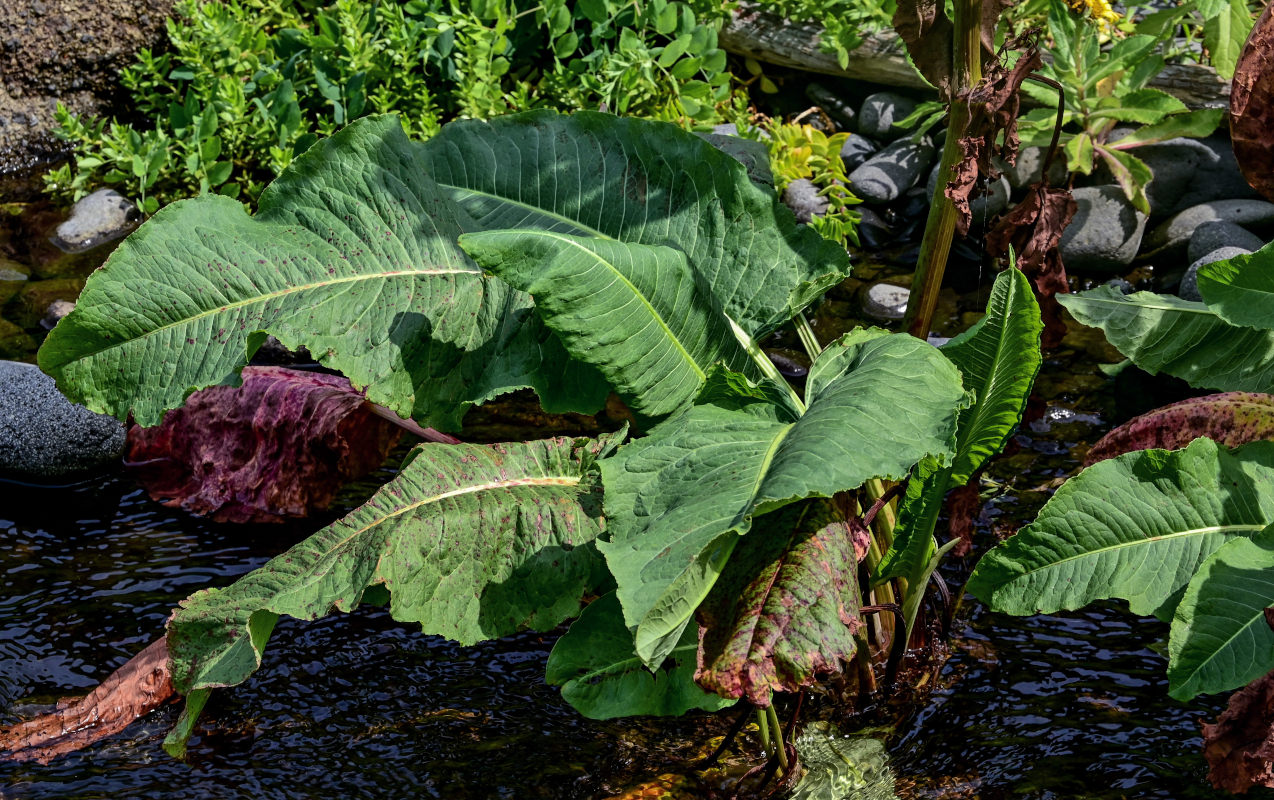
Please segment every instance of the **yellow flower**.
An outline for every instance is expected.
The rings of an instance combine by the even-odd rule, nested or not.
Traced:
[[[1093,19],[1099,23],[1102,27],[1107,30],[1121,19],[1120,15],[1114,11],[1108,0],[1071,0],[1071,7],[1078,11],[1086,8],[1090,13]]]

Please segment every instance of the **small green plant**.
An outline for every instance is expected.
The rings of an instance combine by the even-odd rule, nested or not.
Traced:
[[[864,35],[887,29],[892,25],[896,6],[895,0],[760,0],[759,7],[770,13],[792,20],[818,22],[825,28],[819,39],[819,47],[824,52],[835,55],[842,68],[847,65],[850,53],[861,45]]]
[[[543,111],[484,121],[451,122],[426,143],[408,140],[393,116],[361,119],[306,151],[263,193],[255,217],[231,199],[207,194],[164,208],[119,247],[41,349],[40,362],[71,398],[151,425],[195,388],[231,382],[268,331],[290,347],[305,346],[383,405],[424,425],[455,430],[466,407],[518,387],[533,387],[548,410],[596,410],[613,388],[649,429],[645,435],[479,445],[426,443],[414,449],[399,474],[368,503],[228,587],[198,592],[175,612],[166,635],[173,680],[189,704],[169,744],[178,752],[211,688],[239,684],[257,668],[278,615],[310,619],[367,602],[388,603],[392,616],[466,644],[579,616],[549,657],[548,677],[586,715],[673,714],[749,700],[773,720],[772,693],[800,689],[856,660],[871,677],[870,650],[890,643],[864,621],[859,606],[885,595],[915,611],[934,566],[931,510],[950,480],[969,474],[1001,447],[1018,422],[1038,360],[1038,315],[1025,277],[1011,269],[997,280],[987,321],[941,351],[912,336],[860,328],[831,343],[815,340],[801,312],[849,271],[845,250],[803,227],[733,159],[676,126],[585,112],[566,117]],[[791,323],[802,331],[813,363],[802,390],[785,382],[755,342]],[[911,474],[913,483],[897,520],[879,486]],[[860,560],[878,586],[859,586]],[[150,302],[139,304],[129,288],[140,286]]]
[[[1102,47],[1103,25],[1089,13],[1077,17],[1062,0],[1051,0],[1048,15],[1048,28],[1052,41],[1052,63],[1043,65],[1038,74],[1063,86],[1062,134],[1060,140],[1070,171],[1089,175],[1098,161],[1104,163],[1129,199],[1141,212],[1150,213],[1145,187],[1152,177],[1149,167],[1132,153],[1136,147],[1182,136],[1203,137],[1214,131],[1224,115],[1224,109],[1189,110],[1183,102],[1146,84],[1165,67],[1161,37],[1138,33],[1114,42],[1109,48]],[[1059,99],[1057,89],[1027,81],[1021,90],[1044,106],[1022,116],[1018,127],[1024,144],[1047,145],[1052,139]],[[1110,142],[1111,132],[1121,123],[1142,126]]]
[[[75,145],[75,159],[46,176],[47,189],[62,200],[74,200],[101,184],[118,186],[150,213],[175,198],[211,191],[253,202],[267,183],[316,140],[367,114],[394,111],[412,135],[430,136],[449,118],[483,118],[543,106],[566,110],[595,108],[692,124],[717,121],[735,106],[725,52],[717,46],[715,27],[729,10],[674,0],[568,2],[553,0],[534,6],[515,0],[391,0],[379,3],[339,0],[329,5],[303,0],[267,3],[262,0],[180,0],[168,25],[169,48],[163,52],[142,51],[120,80],[132,94],[137,117],[132,122],[82,119],[59,109],[60,134]]]
[[[761,139],[768,149],[777,191],[781,194],[792,181],[808,178],[819,190],[819,194],[827,199],[829,204],[826,214],[812,218],[810,223],[823,237],[844,244],[858,244],[857,225],[861,216],[851,207],[862,202],[848,189],[849,181],[840,153],[850,134],[840,133],[829,136],[809,125],[785,123],[770,119],[762,129],[767,135]]]

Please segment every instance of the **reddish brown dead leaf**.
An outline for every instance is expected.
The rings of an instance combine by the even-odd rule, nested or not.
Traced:
[[[1232,146],[1241,171],[1250,185],[1268,199],[1274,200],[1274,6],[1267,5],[1251,32],[1237,63],[1232,83],[1229,118]]]
[[[400,427],[382,417],[343,377],[277,367],[245,367],[242,387],[215,386],[192,394],[184,407],[168,412],[159,427],[129,429],[127,463],[153,499],[225,522],[278,522],[326,507],[343,484],[379,467],[399,436]]]
[[[1248,685],[1231,696],[1227,707],[1215,724],[1203,724],[1204,754],[1210,768],[1209,779],[1216,788],[1241,794],[1255,786],[1274,787],[1274,673],[1270,673]]]
[[[1137,417],[1110,431],[1089,450],[1084,463],[1085,467],[1130,451],[1154,448],[1177,449],[1185,446],[1197,437],[1205,436],[1228,447],[1235,447],[1253,441],[1274,438],[1274,395],[1243,392],[1229,392],[1201,397],[1191,398],[1156,409]]]
[[[893,19],[893,27],[903,41],[917,69],[924,78],[938,90],[943,101],[950,101],[952,92],[953,40],[954,29],[951,21],[945,14],[944,3],[939,0],[898,0]]]
[[[811,500],[787,506],[757,520],[752,531],[741,539],[725,569],[697,614],[700,638],[695,681],[704,688],[727,697],[744,697],[758,706],[769,706],[771,691],[795,691],[812,684],[817,675],[838,673],[855,651],[854,633],[861,625],[854,543],[848,527],[829,501]]]
[[[170,676],[166,638],[160,638],[113,673],[100,685],[85,697],[62,700],[54,712],[0,730],[0,748],[9,759],[20,761],[34,760],[45,763],[56,757],[82,748],[125,729],[130,723],[165,703],[176,694]]]
[[[979,486],[976,477],[968,483],[955,488],[948,495],[945,501],[951,536],[961,541],[953,547],[952,555],[961,557],[969,554],[974,538],[974,522],[980,512],[981,506]]]
[[[1049,187],[1046,180],[1029,187],[1023,200],[1001,219],[985,238],[986,249],[996,258],[1007,258],[1011,247],[1016,256],[1016,266],[1031,279],[1045,325],[1040,345],[1045,348],[1057,347],[1066,332],[1059,305],[1054,296],[1069,291],[1067,278],[1058,247],[1062,234],[1076,212],[1077,205],[1068,189]]]
[[[970,116],[969,124],[959,142],[962,158],[953,168],[953,179],[946,185],[945,192],[957,210],[957,231],[962,236],[967,236],[972,219],[969,202],[981,179],[995,179],[999,174],[991,159],[997,156],[1010,164],[1015,163],[1020,141],[1017,131],[1017,121],[1020,110],[1020,85],[1032,71],[1043,65],[1037,48],[1028,41],[1014,41],[1006,44],[1006,48],[1027,48],[1011,70],[994,61],[988,65],[984,79],[966,93]],[[996,143],[1002,132],[1003,140]]]

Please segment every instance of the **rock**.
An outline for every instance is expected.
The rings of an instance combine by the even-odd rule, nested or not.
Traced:
[[[1118,184],[1076,188],[1073,193],[1077,206],[1076,214],[1062,236],[1059,246],[1063,263],[1068,271],[1107,273],[1123,271],[1137,254],[1148,217],[1131,205]]]
[[[13,302],[17,309],[9,316],[14,322],[27,329],[35,327],[44,316],[49,306],[56,300],[75,301],[84,285],[84,279],[67,278],[36,281],[32,281],[19,291]]]
[[[1201,204],[1222,200],[1254,200],[1262,197],[1247,182],[1240,171],[1228,136],[1220,133],[1201,140],[1192,140],[1196,146],[1207,148],[1214,160],[1210,160],[1202,174],[1203,179],[1189,182],[1174,202],[1164,208],[1164,215],[1170,215]],[[1131,152],[1139,155],[1142,148],[1137,148]]]
[[[0,196],[8,200],[36,199],[40,194],[41,182],[30,180],[70,150],[71,144],[54,136],[54,110],[59,100],[75,114],[105,114],[120,109],[119,71],[135,61],[137,51],[143,47],[163,49],[165,21],[169,17],[174,0],[99,0],[95,2],[44,2],[46,13],[34,14],[35,2],[0,2],[0,99]]]
[[[794,213],[799,222],[808,223],[815,217],[824,215],[828,211],[829,203],[828,198],[818,195],[819,188],[808,179],[803,178],[790,182],[783,192],[783,201]]]
[[[1237,247],[1221,247],[1196,260],[1189,266],[1181,279],[1177,295],[1183,299],[1194,301],[1203,301],[1197,286],[1197,274],[1200,267],[1215,262],[1231,258],[1235,256],[1248,254],[1253,251]]]
[[[56,300],[46,308],[45,316],[40,320],[40,325],[47,330],[52,330],[58,322],[70,313],[75,308],[75,303],[70,301],[62,300]]]
[[[1177,138],[1158,143],[1145,145],[1134,148],[1127,152],[1143,161],[1150,169],[1153,179],[1145,188],[1147,199],[1150,205],[1152,218],[1158,219],[1173,213],[1178,200],[1196,180],[1196,175],[1205,174],[1211,176],[1219,161],[1218,154],[1198,140],[1187,138]],[[1104,161],[1100,161],[1099,165],[1094,171],[1093,182],[1100,184],[1117,182]]]
[[[840,130],[852,132],[856,130],[856,122],[857,114],[852,105],[830,89],[817,82],[812,82],[806,85],[806,96],[817,105],[836,123]]]
[[[0,318],[0,357],[7,358],[29,358],[36,350],[36,342],[21,328],[9,321]]]
[[[905,314],[909,296],[909,289],[885,283],[878,283],[869,287],[861,293],[860,308],[865,316],[878,321],[888,322],[902,319]]]
[[[1105,285],[1118,290],[1125,295],[1132,294],[1135,290],[1134,285],[1125,279],[1117,277],[1105,282]]]
[[[51,241],[65,253],[81,253],[103,244],[123,237],[137,227],[141,220],[141,214],[134,203],[112,189],[100,189],[79,200],[72,209],[70,218],[59,225]]]
[[[1043,162],[1048,148],[1039,146],[1020,148],[1014,165],[1004,165],[1004,173],[1013,189],[1019,190],[1040,181],[1043,173]],[[1066,179],[1065,156],[1059,149],[1049,167],[1050,185],[1060,186]]]
[[[10,361],[0,361],[0,472],[27,477],[52,478],[95,468],[119,458],[125,446],[125,428],[119,421],[71,403],[57,390],[53,380],[33,365]]]
[[[915,185],[929,167],[934,157],[934,149],[930,141],[926,138],[917,143],[902,139],[886,147],[862,164],[849,175],[852,193],[868,203],[885,203],[893,200]]]
[[[1240,199],[1215,201],[1200,204],[1179,212],[1157,226],[1145,238],[1143,255],[1165,255],[1171,257],[1180,255],[1197,228],[1205,222],[1224,221],[1248,228],[1268,228],[1274,225],[1274,204],[1261,200],[1249,200]]]
[[[30,269],[19,263],[0,258],[0,307],[24,287],[29,277]]]
[[[984,194],[975,193],[974,197],[970,200],[971,221],[974,228],[980,228],[1006,208],[1012,187],[1006,176],[1002,174],[999,178],[987,184],[989,190]],[[926,187],[926,194],[931,198],[936,186],[941,164],[935,164],[929,175]]]
[[[840,153],[847,175],[879,151],[878,147],[868,139],[859,135],[851,135],[842,148]]]
[[[869,96],[864,100],[857,118],[858,132],[865,136],[891,141],[899,138],[910,131],[906,129],[895,127],[895,123],[909,116],[918,105],[918,101],[906,96],[891,92],[879,92]]]
[[[1267,242],[1237,224],[1225,221],[1213,221],[1200,224],[1191,234],[1187,249],[1187,259],[1193,262],[1222,247],[1236,247],[1252,252],[1261,249]]]
[[[883,217],[870,208],[860,207],[858,211],[860,218],[857,229],[861,244],[867,248],[877,250],[884,247],[895,238],[895,232]]]

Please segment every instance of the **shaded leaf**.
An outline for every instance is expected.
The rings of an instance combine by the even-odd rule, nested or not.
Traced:
[[[1236,689],[1274,670],[1274,633],[1265,620],[1265,610],[1274,604],[1274,525],[1250,537],[1233,539],[1223,544],[1199,566],[1174,614],[1169,643],[1169,694],[1178,700],[1187,700],[1200,693],[1213,693]]]
[[[747,354],[739,345],[710,286],[699,281],[683,252],[669,247],[633,244],[603,239],[591,239],[546,231],[493,231],[462,236],[459,243],[482,266],[535,298],[537,312],[558,335],[573,356],[598,368],[633,410],[651,416],[666,415],[689,403],[701,389],[711,366],[723,360],[730,369],[755,371]]]
[[[1157,143],[1180,137],[1199,138],[1207,137],[1218,127],[1225,115],[1225,110],[1220,108],[1207,108],[1174,115],[1154,124],[1138,128],[1128,135],[1105,145],[1110,150],[1123,150],[1143,145]]]
[[[546,682],[561,686],[562,695],[575,709],[589,718],[600,719],[641,715],[679,715],[693,709],[716,710],[732,705],[734,701],[705,691],[693,681],[697,643],[696,631],[689,629],[661,665],[653,670],[647,669],[635,652],[632,632],[625,626],[618,600],[612,591],[590,604],[553,647],[546,666]]]
[[[166,413],[162,424],[153,428],[129,428],[127,458],[131,473],[157,501],[224,522],[281,522],[290,517],[305,517],[313,510],[326,508],[342,485],[379,467],[395,444],[402,429],[372,412],[365,398],[343,377],[277,367],[246,367],[241,387],[213,386],[192,394],[184,407]]]
[[[1085,466],[1132,451],[1155,448],[1176,449],[1183,447],[1197,437],[1204,436],[1228,447],[1234,447],[1261,439],[1274,439],[1274,396],[1247,392],[1231,392],[1201,397],[1191,398],[1156,409],[1135,418],[1110,431],[1089,450],[1084,462]]]
[[[1062,485],[1040,512],[1037,520],[983,556],[970,578],[966,590],[999,612],[1024,615],[1076,609],[1098,599],[1126,599],[1132,612],[1169,620],[1184,589],[1200,564],[1231,536],[1250,536],[1274,520],[1274,443],[1257,442],[1230,453],[1208,439],[1198,439],[1181,451],[1146,450],[1096,463]]]
[[[451,123],[420,148],[428,172],[475,221],[478,230],[534,228],[583,237],[610,238],[631,243],[679,248],[728,314],[756,339],[776,329],[850,272],[846,251],[797,221],[774,193],[751,182],[743,165],[695,135],[668,124],[588,112],[564,116],[545,110],[481,121],[469,120]]]
[[[1274,330],[1274,271],[1274,247],[1267,245],[1254,253],[1244,254],[1203,265],[1198,272],[1198,286],[1200,294],[1210,310],[1232,325]]]
[[[985,237],[986,248],[994,257],[1004,259],[1015,253],[1015,264],[1032,281],[1044,324],[1041,340],[1041,347],[1048,348],[1059,345],[1066,331],[1057,297],[1069,291],[1065,269],[1060,256],[1059,241],[1077,210],[1077,204],[1068,189],[1048,187],[1046,180],[1028,187],[1024,199],[1007,213]]]
[[[1113,287],[1102,286],[1082,293],[1058,297],[1078,322],[1102,329],[1108,340],[1137,366],[1152,374],[1163,372],[1183,379],[1193,386],[1230,390],[1264,392],[1274,388],[1274,332],[1232,325],[1202,303],[1183,300],[1173,296],[1139,292],[1127,296]]]
[[[34,760],[45,764],[57,756],[77,750],[120,732],[137,719],[167,702],[175,693],[169,670],[167,641],[161,637],[123,665],[86,696],[62,701],[54,712],[0,730],[0,750],[7,751],[7,758],[18,761]]]
[[[236,685],[257,669],[269,630],[279,614],[311,620],[334,611],[352,611],[370,587],[381,583],[390,591],[390,614],[399,621],[420,623],[424,632],[446,636],[465,645],[528,627],[545,631],[578,612],[580,598],[597,584],[600,560],[590,544],[600,531],[595,460],[614,446],[614,436],[594,440],[565,438],[485,446],[425,444],[415,448],[400,473],[363,506],[225,588],[200,591],[183,602],[168,624],[174,682],[184,694],[199,688]]]
[[[839,673],[856,651],[854,633],[863,625],[859,612],[858,561],[848,525],[828,500],[809,500],[763,516],[757,521],[755,534],[742,540],[698,612],[699,650],[696,683],[724,697],[745,698],[756,706],[768,706],[773,691],[795,692],[814,683],[816,676]]]
[[[1236,64],[1229,106],[1229,123],[1232,146],[1241,171],[1248,183],[1267,199],[1274,200],[1274,139],[1269,133],[1274,127],[1274,11],[1267,5],[1249,35]]]
[[[261,195],[258,214],[249,218],[238,201],[211,194],[165,207],[121,245],[87,283],[74,311],[51,332],[40,352],[40,364],[72,399],[122,418],[131,412],[139,425],[152,426],[196,388],[235,383],[237,372],[271,332],[289,349],[306,348],[324,364],[344,374],[373,401],[434,427],[456,429],[467,406],[515,388],[535,387],[547,408],[593,410],[605,399],[605,385],[576,366],[532,313],[530,298],[483,274],[454,243],[467,219],[428,176],[428,165],[392,115],[360,119],[298,157]]]
[[[1236,793],[1244,793],[1254,786],[1274,787],[1274,672],[1254,681],[1231,697],[1225,710],[1214,724],[1203,724],[1204,755],[1209,765],[1209,779],[1214,787]]]
[[[1094,151],[1104,162],[1117,182],[1121,187],[1125,196],[1135,208],[1148,215],[1151,209],[1145,190],[1153,175],[1148,165],[1140,159],[1128,153],[1098,145]]]
[[[702,404],[672,417],[602,463],[611,540],[599,544],[616,579],[627,625],[637,627],[637,652],[649,662],[657,662],[674,642],[717,578],[738,537],[750,529],[754,517],[808,496],[830,497],[874,477],[900,478],[925,454],[949,455],[956,411],[964,402],[956,369],[933,348],[913,337],[876,330],[851,332],[820,354],[811,367],[806,390],[807,412],[793,421],[785,408],[753,400],[741,408]]]

